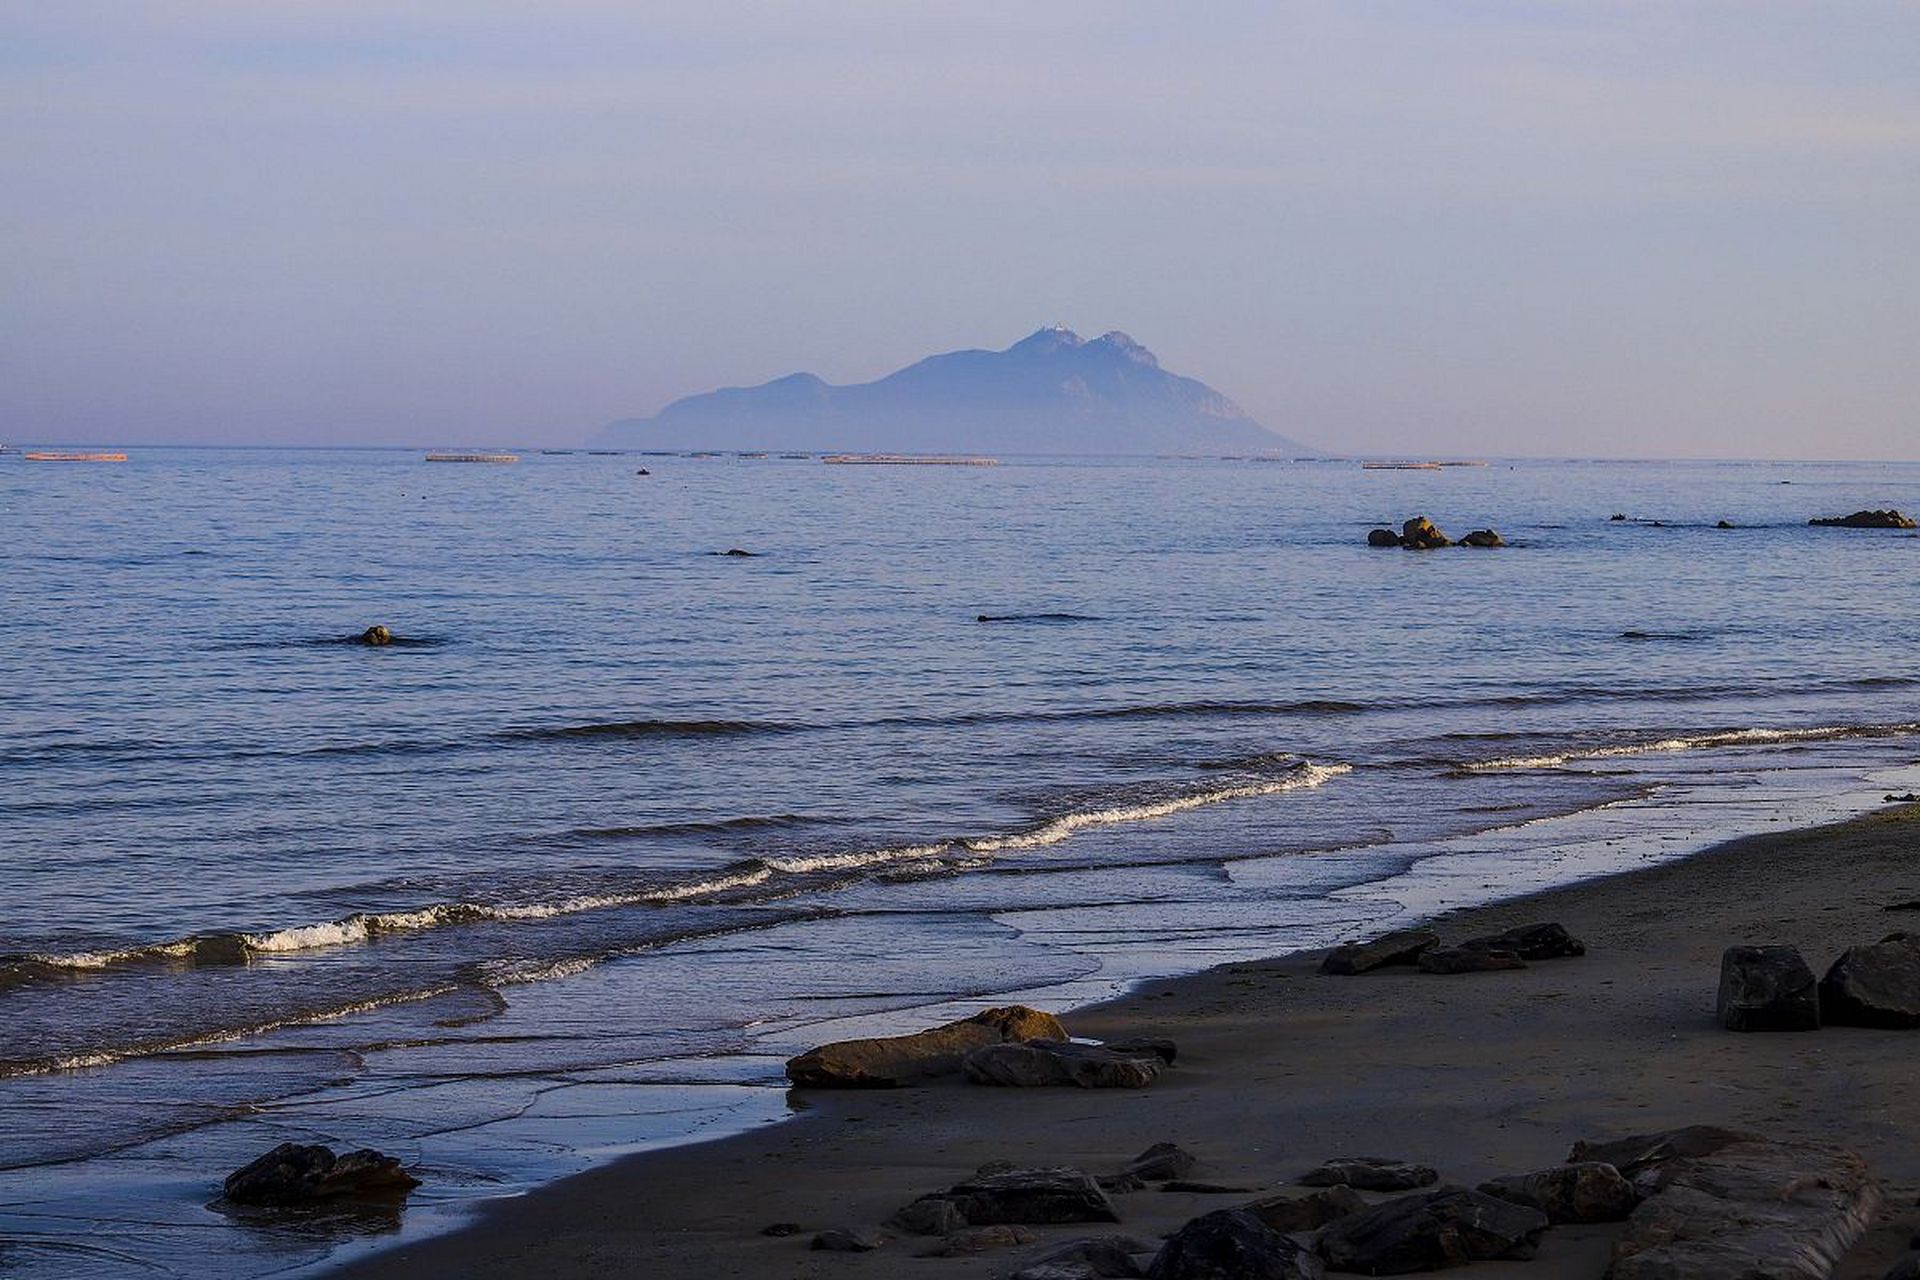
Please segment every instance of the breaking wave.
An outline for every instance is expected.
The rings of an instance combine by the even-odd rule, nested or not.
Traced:
[[[1569,749],[1565,751],[1526,756],[1510,756],[1467,762],[1459,767],[1470,772],[1553,768],[1578,761],[1673,753],[1729,746],[1781,744],[1849,739],[1897,737],[1920,734],[1920,721],[1871,725],[1847,725],[1800,728],[1752,728],[1725,730],[1610,745]]]

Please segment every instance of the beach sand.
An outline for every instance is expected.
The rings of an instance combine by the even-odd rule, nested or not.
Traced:
[[[1145,1091],[995,1090],[955,1082],[895,1091],[807,1094],[797,1119],[726,1140],[637,1156],[487,1208],[470,1228],[364,1259],[341,1276],[747,1278],[989,1277],[1011,1273],[1038,1245],[955,1259],[918,1258],[935,1241],[900,1236],[871,1254],[809,1252],[809,1236],[763,1237],[768,1223],[874,1228],[905,1201],[956,1182],[987,1160],[1072,1165],[1107,1174],[1155,1141],[1175,1140],[1201,1158],[1192,1178],[1273,1192],[1327,1157],[1365,1153],[1418,1160],[1463,1184],[1560,1163],[1572,1142],[1697,1123],[1731,1124],[1773,1137],[1838,1140],[1863,1154],[1888,1191],[1880,1221],[1838,1274],[1878,1278],[1920,1226],[1920,1033],[1837,1028],[1802,1034],[1733,1034],[1716,1028],[1713,1011],[1720,953],[1731,943],[1792,942],[1818,973],[1844,948],[1920,922],[1886,906],[1920,897],[1920,806],[1898,806],[1843,825],[1738,840],[1681,862],[1448,916],[1438,926],[1448,940],[1554,919],[1588,942],[1587,957],[1539,962],[1522,971],[1439,977],[1397,968],[1351,979],[1319,976],[1314,955],[1228,965],[1198,976],[1159,982],[1064,1019],[1076,1036],[1166,1035],[1179,1042],[1179,1064]],[[1038,1227],[1043,1243],[1117,1229],[1152,1240],[1200,1214],[1255,1197],[1147,1191],[1116,1197],[1120,1227]],[[1601,1277],[1616,1227],[1553,1228],[1533,1263],[1485,1263],[1450,1275]]]

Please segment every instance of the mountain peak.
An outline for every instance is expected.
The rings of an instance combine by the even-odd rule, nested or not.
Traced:
[[[1046,355],[1062,349],[1074,349],[1085,345],[1085,340],[1064,324],[1056,324],[1038,330],[1007,349],[1009,353],[1017,353],[1025,355]]]
[[[1118,352],[1134,362],[1154,368],[1159,368],[1157,357],[1148,349],[1134,340],[1131,336],[1121,331],[1113,330],[1104,334],[1091,345],[1102,345]]]

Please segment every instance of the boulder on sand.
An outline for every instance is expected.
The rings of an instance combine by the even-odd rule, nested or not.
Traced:
[[[1334,1221],[1321,1231],[1316,1246],[1331,1270],[1373,1275],[1391,1275],[1465,1265],[1477,1261],[1501,1259],[1530,1260],[1550,1222],[1543,1212],[1462,1187],[1449,1186],[1391,1200]]]
[[[1141,1088],[1152,1083],[1162,1071],[1164,1061],[1156,1054],[1124,1054],[1105,1047],[1075,1044],[1066,1040],[1043,1039],[990,1045],[967,1053],[962,1065],[967,1079],[976,1084],[1009,1087],[1077,1086],[1083,1088]]]
[[[1548,922],[1518,927],[1495,934],[1471,939],[1460,944],[1461,949],[1483,951],[1511,951],[1529,962],[1565,957],[1580,957],[1586,954],[1586,944],[1571,936],[1561,924]]]
[[[1428,928],[1390,933],[1368,941],[1341,945],[1327,954],[1318,970],[1323,974],[1347,976],[1356,975],[1387,966],[1415,964],[1422,953],[1438,946],[1440,941],[1438,934]]]
[[[952,1203],[968,1225],[1076,1223],[1080,1222],[1114,1222],[1120,1220],[1110,1200],[1091,1176],[1081,1170],[1063,1167],[1020,1168],[990,1173],[980,1173],[952,1187],[940,1197]]]
[[[400,1160],[366,1148],[338,1157],[325,1145],[285,1142],[224,1179],[223,1192],[227,1199],[239,1204],[291,1206],[350,1197],[390,1197],[402,1195],[421,1184],[403,1169]]]
[[[1032,1268],[1051,1267],[1066,1272],[1077,1270],[1083,1275],[1109,1280],[1142,1276],[1145,1272],[1135,1261],[1135,1256],[1154,1253],[1156,1247],[1152,1243],[1130,1236],[1116,1234],[1067,1240],[1047,1247],[1028,1258],[1026,1268],[1017,1275],[1026,1275]]]
[[[819,1232],[811,1240],[809,1248],[815,1251],[844,1252],[868,1252],[879,1248],[885,1241],[876,1233],[844,1228],[835,1228]]]
[[[1842,517],[1815,518],[1809,521],[1809,525],[1821,527],[1895,529],[1916,529],[1916,522],[1897,510],[1861,510]]]
[[[1827,1023],[1898,1029],[1920,1028],[1920,934],[1895,933],[1878,943],[1848,948],[1830,968],[1819,989],[1820,1016]]]
[[[1595,1160],[1562,1165],[1527,1174],[1500,1177],[1480,1185],[1480,1192],[1542,1211],[1553,1224],[1616,1222],[1626,1219],[1641,1199],[1631,1183],[1613,1165]]]
[[[1821,1024],[1817,981],[1796,948],[1782,945],[1732,946],[1724,952],[1716,1009],[1721,1027],[1742,1032],[1795,1031],[1816,1030]]]
[[[1156,1056],[1166,1065],[1173,1065],[1178,1055],[1177,1043],[1170,1038],[1146,1036],[1135,1036],[1119,1040],[1105,1042],[1103,1047],[1114,1052],[1135,1056],[1145,1056],[1149,1054]]]
[[[1423,973],[1447,975],[1519,969],[1527,968],[1526,962],[1515,951],[1492,949],[1473,949],[1461,947],[1428,951],[1421,955],[1418,966]]]
[[[963,1058],[973,1050],[993,1044],[1043,1038],[1066,1041],[1067,1033],[1056,1017],[1025,1006],[1011,1006],[986,1010],[966,1019],[907,1036],[850,1040],[820,1046],[786,1062],[786,1075],[795,1086],[825,1088],[882,1088],[908,1085],[923,1079],[960,1072]]]
[[[1245,1211],[1254,1215],[1272,1229],[1289,1233],[1315,1231],[1333,1221],[1368,1207],[1368,1202],[1349,1186],[1338,1185],[1303,1195],[1281,1195],[1264,1198],[1242,1206]]]
[[[1259,1218],[1241,1209],[1219,1210],[1188,1222],[1170,1237],[1155,1256],[1147,1272],[1149,1280],[1320,1280],[1325,1271],[1316,1255],[1287,1235],[1265,1225]]]
[[[1190,1153],[1173,1142],[1160,1142],[1154,1144],[1130,1161],[1121,1172],[1122,1176],[1136,1178],[1142,1181],[1166,1181],[1185,1177],[1195,1166],[1198,1160]]]
[[[1386,1192],[1407,1190],[1430,1185],[1439,1177],[1435,1169],[1410,1162],[1372,1156],[1333,1158],[1297,1179],[1299,1185],[1319,1187],[1344,1186],[1365,1190]]]

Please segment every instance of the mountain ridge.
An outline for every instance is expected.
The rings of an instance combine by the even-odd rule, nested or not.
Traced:
[[[622,447],[780,449],[921,453],[1152,454],[1207,452],[1311,453],[1309,448],[1264,427],[1226,396],[1202,382],[1165,371],[1152,351],[1117,329],[1090,340],[1058,324],[1036,331],[1001,351],[973,348],[931,355],[870,382],[836,385],[803,371],[754,386],[722,388],[673,401],[651,418],[624,419],[607,425],[593,443]]]

